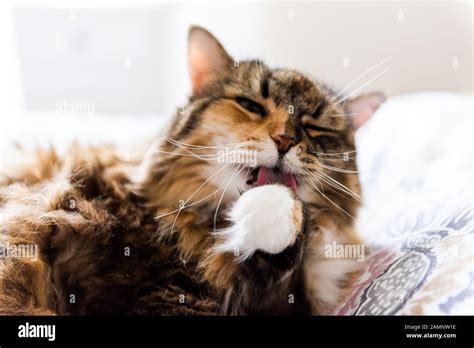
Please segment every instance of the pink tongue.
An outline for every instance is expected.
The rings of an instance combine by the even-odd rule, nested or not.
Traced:
[[[284,173],[265,167],[260,167],[258,173],[257,181],[255,186],[259,186],[278,183],[286,186],[296,192],[296,184],[295,175],[288,173]]]

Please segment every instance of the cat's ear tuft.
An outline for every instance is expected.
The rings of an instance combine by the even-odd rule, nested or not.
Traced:
[[[198,95],[206,84],[213,80],[232,66],[232,60],[218,40],[210,33],[206,30],[198,26],[193,26],[189,28],[188,41],[188,63],[192,86],[192,91],[193,95]]]
[[[372,115],[386,100],[386,98],[384,94],[380,92],[372,92],[351,99],[347,102],[346,107],[346,112],[350,115],[352,128],[356,130],[366,122]]]

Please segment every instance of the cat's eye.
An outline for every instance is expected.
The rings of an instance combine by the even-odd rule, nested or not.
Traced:
[[[334,132],[334,130],[332,129],[323,127],[310,124],[309,124],[305,126],[308,130],[309,129],[322,132]]]
[[[335,131],[335,130],[328,128],[323,127],[314,125],[312,124],[308,124],[304,126],[306,130],[309,135],[314,138],[324,136],[336,136]]]
[[[248,111],[253,113],[258,114],[264,117],[268,114],[267,113],[264,107],[260,104],[252,100],[245,97],[236,97],[236,102],[242,107]]]

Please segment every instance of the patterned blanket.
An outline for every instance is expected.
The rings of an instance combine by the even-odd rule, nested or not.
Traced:
[[[391,99],[358,134],[360,170],[365,202],[358,221],[358,227],[371,251],[364,261],[363,269],[353,290],[341,306],[333,312],[337,315],[418,315],[474,314],[474,269],[473,236],[474,224],[472,174],[472,98],[445,93],[420,93]]]

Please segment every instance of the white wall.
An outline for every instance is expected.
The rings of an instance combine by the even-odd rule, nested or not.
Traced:
[[[265,48],[268,56],[267,60],[274,64],[298,68],[324,80],[337,87],[342,88],[366,70],[387,58],[393,57],[360,82],[367,81],[385,68],[392,67],[363,90],[381,89],[390,95],[414,91],[431,90],[472,91],[472,3],[436,2],[356,2],[285,3],[269,6],[266,16]],[[348,63],[347,67],[343,66],[345,58]],[[294,16],[290,21],[291,10]],[[458,63],[453,67],[453,61]]]
[[[390,66],[389,70],[360,91],[378,89],[393,94],[421,90],[442,90],[472,92],[472,4],[468,3],[328,2],[303,2],[295,3],[269,2],[229,4],[215,3],[156,3],[149,1],[121,1],[116,4],[90,1],[73,3],[53,1],[39,1],[31,3],[22,3],[16,7],[14,18],[19,50],[22,88],[26,107],[31,110],[53,110],[63,101],[93,103],[96,112],[115,113],[148,113],[169,114],[178,105],[184,102],[189,91],[186,62],[186,34],[189,24],[201,24],[213,32],[236,58],[260,57],[274,65],[300,69],[341,89],[366,70],[387,58],[393,57],[349,88],[352,91]]]

